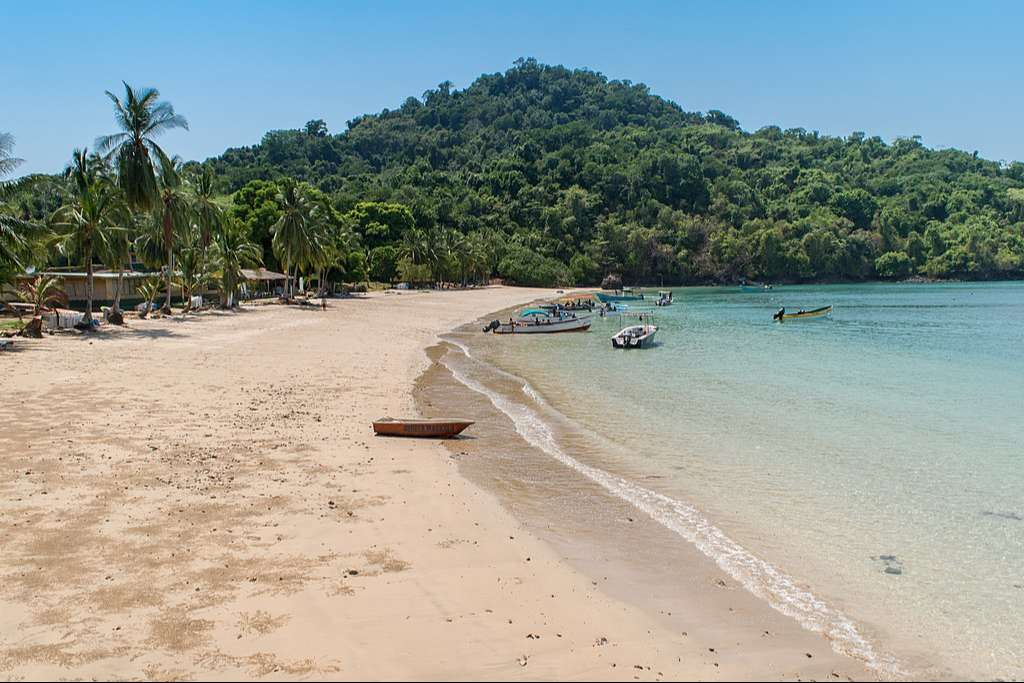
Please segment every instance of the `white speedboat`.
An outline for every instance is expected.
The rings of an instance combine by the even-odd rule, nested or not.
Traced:
[[[615,348],[629,349],[634,348],[642,348],[653,345],[655,335],[658,329],[656,325],[648,322],[626,327],[612,337],[612,346]]]

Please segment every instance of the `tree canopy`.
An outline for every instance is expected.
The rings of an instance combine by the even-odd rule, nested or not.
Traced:
[[[215,194],[229,194],[224,217],[257,246],[267,267],[294,267],[378,279],[481,281],[493,275],[521,284],[596,284],[612,273],[629,283],[681,284],[759,279],[781,282],[859,280],[916,276],[975,279],[1024,277],[1024,163],[999,163],[965,151],[926,148],[916,136],[887,142],[860,132],[837,138],[799,128],[746,130],[724,111],[693,112],[651,93],[645,85],[524,59],[503,73],[485,74],[461,91],[446,81],[392,109],[353,118],[343,132],[332,134],[323,118],[311,119],[301,129],[268,131],[257,145],[230,149],[201,165],[205,206],[212,208]],[[126,197],[135,209],[162,207],[170,195],[161,184],[174,165],[149,137],[185,122],[152,91],[126,88],[123,100],[111,95],[121,132],[100,141],[110,154]],[[66,184],[35,182],[30,190],[8,194],[4,226],[45,216],[70,199]],[[302,244],[283,239],[297,215],[315,227],[316,253],[300,253]],[[0,138],[0,174],[11,166],[9,143]],[[282,201],[286,196],[318,208],[309,215]],[[302,186],[294,198],[283,190]]]
[[[446,227],[467,235],[484,229],[500,236],[507,252],[518,255],[553,277],[567,272],[591,285],[609,271],[633,281],[702,282],[754,278],[788,281],[855,280],[912,275],[972,278],[1020,277],[1024,266],[1024,163],[1005,165],[963,151],[926,149],[916,137],[889,142],[857,132],[843,138],[771,126],[749,133],[723,111],[691,112],[650,92],[644,84],[610,80],[596,72],[544,65],[527,58],[503,73],[484,75],[462,91],[445,82],[393,110],[356,117],[341,134],[329,135],[322,120],[311,121],[303,130],[271,130],[257,146],[230,149],[210,162],[228,192],[259,192],[259,183],[291,176],[322,190],[341,213],[359,213],[359,229],[371,249],[398,242],[413,227],[429,233]],[[371,202],[408,208],[415,226],[366,217]],[[516,262],[502,254],[497,258],[498,275],[514,276],[499,266]]]

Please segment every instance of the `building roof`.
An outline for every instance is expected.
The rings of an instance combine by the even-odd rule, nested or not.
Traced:
[[[44,276],[64,278],[79,278],[83,279],[87,278],[87,272],[67,271],[39,271],[41,272],[27,273],[19,277],[28,278],[33,278],[40,275]],[[157,272],[147,272],[123,271],[122,275],[126,278],[143,278],[161,275]],[[118,279],[119,273],[115,271],[97,271],[92,274],[95,279]]]
[[[264,267],[257,270],[249,269],[241,269],[241,273],[244,279],[251,281],[279,281],[288,279],[287,275],[268,270]]]

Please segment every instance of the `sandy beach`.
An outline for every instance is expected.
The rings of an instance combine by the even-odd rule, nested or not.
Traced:
[[[451,450],[433,441],[375,438],[369,426],[372,418],[414,414],[413,386],[430,364],[426,350],[446,331],[493,311],[548,295],[550,291],[494,287],[480,290],[382,295],[329,302],[329,309],[263,306],[160,320],[130,320],[127,328],[17,342],[18,350],[0,357],[3,468],[0,477],[0,677],[7,679],[364,679],[785,680],[873,678],[859,663],[833,652],[829,643],[745,592],[696,551],[677,557],[690,584],[660,605],[634,575],[591,576],[586,556],[569,563],[566,547],[550,544],[519,522],[499,500],[462,475]]]

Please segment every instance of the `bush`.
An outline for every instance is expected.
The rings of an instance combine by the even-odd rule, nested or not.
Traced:
[[[512,247],[498,265],[499,275],[511,283],[524,286],[534,286],[549,287],[566,285],[572,281],[568,268],[562,262],[552,258],[543,256],[525,247]]]
[[[600,278],[600,267],[595,261],[585,254],[581,253],[575,253],[570,261],[569,268],[572,278],[574,284],[588,286],[596,284]]]
[[[401,280],[412,285],[421,285],[432,282],[432,276],[429,266],[422,264],[414,264],[408,259],[402,259],[398,265],[399,276]]]
[[[875,259],[874,264],[875,269],[879,277],[891,279],[906,277],[911,274],[912,268],[912,262],[909,256],[905,253],[901,251],[890,251]]]
[[[386,245],[373,248],[370,252],[369,259],[369,272],[372,279],[382,282],[389,282],[393,281],[397,272],[398,248],[392,245]]]

